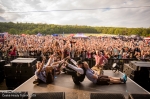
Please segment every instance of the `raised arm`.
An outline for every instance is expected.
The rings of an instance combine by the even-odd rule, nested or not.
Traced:
[[[52,54],[49,58],[48,62],[47,62],[46,66],[50,66],[54,61],[54,58]]]
[[[84,74],[84,70],[81,68],[75,67],[77,66],[72,65],[65,61],[65,62],[69,68],[73,69],[74,70],[80,74]]]
[[[39,73],[40,73],[44,65],[46,59],[47,58],[43,57],[42,63],[38,64],[37,68],[38,66],[37,71]]]

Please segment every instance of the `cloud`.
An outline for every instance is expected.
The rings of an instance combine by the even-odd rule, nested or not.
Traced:
[[[1,5],[0,8],[0,14],[4,13],[5,11],[5,10],[1,8]]]
[[[79,25],[100,26],[111,26],[116,27],[114,26],[121,27],[150,27],[150,23],[149,25],[150,20],[149,15],[150,17],[150,5],[150,0],[114,0],[110,2],[110,0],[89,0],[91,1],[83,0],[13,0],[9,1],[4,0],[0,0],[0,10],[1,18],[3,18],[3,21],[0,20],[1,22],[5,21],[7,22],[11,21],[16,22],[27,22],[40,23],[57,24],[66,25],[64,24],[77,25],[75,24]],[[16,13],[8,13],[10,12],[18,12]],[[149,7],[141,7],[143,6],[149,6]],[[129,7],[136,7],[134,8],[128,8]],[[127,7],[127,8],[123,8],[123,7]]]
[[[6,22],[6,19],[0,16],[0,22]]]

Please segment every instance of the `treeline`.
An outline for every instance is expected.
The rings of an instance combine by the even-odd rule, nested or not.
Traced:
[[[46,24],[42,24],[26,23],[19,23],[7,22],[9,23],[4,22],[0,22],[0,33],[5,32],[7,32],[11,34],[35,34],[39,33],[46,34],[59,34],[66,33],[64,34],[71,33],[98,33],[113,34],[128,35],[137,34],[143,36],[150,36],[150,28],[134,28],[118,27],[96,27],[86,26],[70,25],[62,25]]]

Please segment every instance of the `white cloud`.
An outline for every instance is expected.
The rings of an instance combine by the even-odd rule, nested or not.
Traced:
[[[111,26],[116,27],[114,26],[121,27],[150,27],[150,17],[149,19],[150,13],[150,7],[132,8],[126,8],[118,9],[121,7],[133,7],[146,6],[150,6],[147,4],[150,4],[150,0],[111,0],[113,1],[107,0],[89,0],[91,1],[83,0],[8,0],[0,0],[0,15],[1,15],[0,19],[1,22],[5,21],[10,22],[8,21],[19,22],[47,23],[50,24],[59,24],[66,25],[64,24],[77,25],[75,24],[79,25],[100,26]],[[83,9],[93,9],[95,8],[100,8],[96,10],[83,10],[63,11],[59,11],[58,10],[62,10]],[[9,12],[26,12],[24,13],[7,13]],[[110,9],[112,8],[119,8],[117,9]],[[47,12],[41,12],[43,11],[49,11]],[[107,9],[101,9],[101,8],[105,8]],[[51,11],[53,10],[57,10],[57,11]],[[31,12],[34,11],[36,12]]]

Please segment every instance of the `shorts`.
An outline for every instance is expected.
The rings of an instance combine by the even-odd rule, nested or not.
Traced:
[[[110,82],[110,80],[108,76],[102,75],[103,76],[98,76],[97,83],[95,84],[102,85],[108,85]]]

